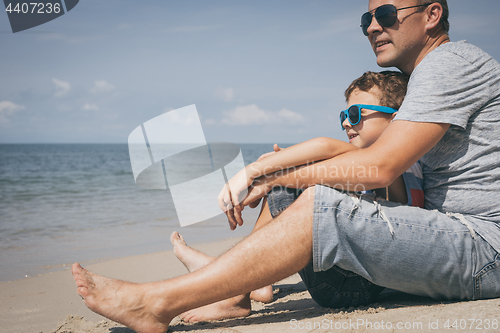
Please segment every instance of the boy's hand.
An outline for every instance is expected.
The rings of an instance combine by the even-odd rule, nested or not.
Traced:
[[[264,154],[259,157],[257,161],[261,160],[262,159],[279,151],[283,149],[279,147],[278,144],[274,144],[273,149],[274,151],[273,152],[269,152]]]

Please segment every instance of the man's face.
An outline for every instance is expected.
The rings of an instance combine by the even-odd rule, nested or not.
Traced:
[[[426,39],[425,22],[425,16],[424,12],[418,12],[419,8],[410,8],[397,11],[397,21],[392,27],[382,27],[374,17],[368,30],[368,38],[375,53],[377,58],[377,64],[382,67],[389,67],[393,66],[398,68],[405,73],[410,74],[418,63],[423,57],[423,50],[425,46]],[[417,0],[369,0],[369,11],[373,14],[375,9],[384,4],[393,4],[397,9],[417,5]]]

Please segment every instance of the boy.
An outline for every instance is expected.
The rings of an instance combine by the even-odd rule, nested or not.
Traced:
[[[265,177],[274,172],[296,167],[328,158],[351,150],[368,147],[379,137],[393,119],[405,96],[408,77],[400,72],[386,71],[378,73],[367,72],[352,82],[345,92],[345,96],[348,108],[340,113],[341,128],[346,131],[349,143],[325,137],[315,138],[284,149],[274,146],[275,152],[264,154],[255,162],[250,164],[229,182],[229,189],[235,194],[237,187],[245,189],[257,178],[261,176]],[[250,314],[250,299],[266,303],[273,301],[273,293],[271,285],[251,292],[249,299],[247,295],[239,296],[187,312],[182,315],[184,321],[201,321],[246,316]],[[387,188],[363,191],[364,195],[373,195],[404,204],[423,207],[423,192],[420,166],[416,163],[412,168],[399,177]],[[294,183],[287,186],[273,189],[264,201],[260,215],[254,227],[253,233],[281,213],[276,207],[282,210],[293,202],[304,190],[294,189]],[[199,269],[216,259],[187,246],[180,233],[174,232],[171,236],[171,241],[174,246],[174,251],[179,260],[191,271]],[[311,296],[322,306],[321,299],[316,292],[311,292]],[[228,192],[222,191],[219,199],[223,198]],[[237,225],[231,225],[231,229],[235,229]],[[383,289],[373,284],[373,288]],[[388,221],[389,229],[393,226]]]
[[[409,77],[399,72],[385,71],[380,73],[366,72],[359,78],[353,81],[345,93],[348,109],[341,112],[341,125],[348,137],[349,143],[344,142],[330,138],[322,137],[312,139],[285,149],[281,149],[275,145],[275,153],[269,153],[262,156],[255,162],[250,164],[229,181],[229,190],[226,186],[219,195],[219,203],[222,210],[227,211],[226,202],[238,202],[237,196],[251,185],[255,179],[262,176],[266,177],[276,172],[305,165],[330,158],[352,150],[369,147],[378,138],[391,122],[404,98]],[[413,179],[411,174],[421,179],[421,172],[417,172],[419,168],[418,165],[410,167],[410,174],[402,175],[388,187],[388,193],[383,189],[375,190],[377,194],[392,201],[423,207],[423,192],[413,191],[413,198],[411,189],[421,190],[421,180]],[[349,112],[353,114],[356,108],[358,112],[356,122],[353,126]],[[350,191],[355,190],[355,186],[346,189]],[[236,224],[230,224],[231,229],[236,228]],[[286,184],[290,188],[295,188],[293,184]],[[367,107],[357,107],[357,105],[370,105]],[[369,106],[383,111],[371,110]],[[347,172],[352,170],[341,170],[341,172]]]

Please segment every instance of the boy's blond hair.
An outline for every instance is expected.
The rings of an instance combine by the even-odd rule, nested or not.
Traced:
[[[345,97],[347,102],[354,90],[358,89],[365,92],[369,92],[373,87],[377,87],[380,91],[380,105],[390,107],[398,110],[404,99],[406,93],[409,77],[403,73],[395,71],[389,71],[375,72],[367,71],[360,77],[354,80],[345,91]]]

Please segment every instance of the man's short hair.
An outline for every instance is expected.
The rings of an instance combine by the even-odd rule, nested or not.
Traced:
[[[449,16],[449,11],[448,7],[447,0],[418,0],[418,4],[421,5],[436,3],[442,4],[441,5],[443,9],[443,13],[440,22],[443,30],[447,33],[449,32],[449,27],[450,25],[448,20]],[[421,9],[419,10],[423,10],[425,9]]]
[[[358,89],[365,92],[369,92],[373,87],[377,87],[380,91],[380,105],[390,107],[398,110],[404,99],[406,93],[409,76],[403,73],[396,71],[389,71],[375,72],[367,71],[360,77],[354,80],[346,90],[344,94],[347,102],[354,90]]]

